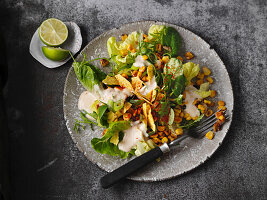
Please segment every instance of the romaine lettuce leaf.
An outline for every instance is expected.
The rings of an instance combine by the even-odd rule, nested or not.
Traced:
[[[210,96],[211,92],[209,89],[209,83],[207,82],[205,83],[204,83],[200,85],[200,89],[198,90],[193,91],[202,97],[202,98],[206,98],[206,97]]]
[[[126,152],[119,150],[118,146],[114,144],[118,138],[115,137],[122,131],[127,129],[131,126],[129,121],[117,121],[119,122],[114,122],[110,124],[104,136],[101,137],[103,138],[93,138],[91,141],[92,148],[96,151],[103,154],[106,154],[114,156],[120,156],[121,158],[125,158],[129,156],[131,154],[133,154],[133,152]],[[114,138],[113,138],[114,134],[115,136]],[[111,140],[112,138],[112,141],[109,140]]]
[[[198,64],[195,64],[191,62],[190,62],[183,64],[183,73],[185,77],[187,80],[187,86],[193,78],[196,77],[199,72],[200,69]]]
[[[74,60],[73,67],[76,75],[78,79],[84,87],[86,89],[90,91],[92,91],[94,87],[94,85],[98,85],[106,76],[106,74],[100,70],[100,69],[86,61],[85,60],[86,55],[84,55],[84,58],[82,62],[78,62]]]
[[[137,142],[135,153],[136,156],[139,156],[156,147],[156,146],[152,140],[150,139],[151,140],[143,141],[145,140],[139,141]]]
[[[161,43],[160,41],[162,40],[163,31],[165,28],[165,26],[163,25],[153,25],[149,28],[148,35],[148,39],[151,40],[157,41]]]
[[[118,66],[121,67],[134,61],[132,57],[133,56],[134,58],[135,54],[136,53],[131,53],[131,56],[127,55],[123,55],[122,52],[128,52],[128,46],[131,45],[132,45],[135,49],[137,45],[136,43],[138,40],[138,33],[136,32],[131,32],[133,33],[129,34],[126,40],[122,42],[123,41],[116,42],[116,41],[115,37],[110,37],[107,42],[107,46],[109,55]]]

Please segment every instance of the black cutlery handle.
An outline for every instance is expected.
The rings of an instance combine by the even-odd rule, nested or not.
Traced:
[[[110,187],[119,181],[130,175],[139,169],[150,163],[159,157],[163,155],[163,153],[168,152],[169,148],[167,144],[166,143],[160,147],[157,147],[151,150],[132,160],[124,165],[102,177],[100,181],[102,187],[106,189]]]

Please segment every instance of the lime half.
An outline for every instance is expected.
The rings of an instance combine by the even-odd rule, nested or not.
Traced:
[[[68,36],[68,31],[67,27],[63,22],[59,20],[54,18],[51,18],[44,21],[39,28],[39,36],[42,42],[47,45],[50,46],[58,46],[65,42]]]
[[[56,61],[60,61],[64,60],[70,56],[69,51],[61,48],[57,48],[53,47],[43,46],[42,49],[43,52],[46,57],[51,60]]]

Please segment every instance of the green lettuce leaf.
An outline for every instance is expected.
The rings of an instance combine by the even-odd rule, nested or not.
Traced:
[[[84,58],[82,62],[78,62],[74,60],[73,67],[76,75],[78,79],[84,87],[86,89],[90,91],[92,91],[94,87],[94,85],[99,85],[104,78],[105,80],[106,74],[103,72],[98,68],[85,60],[86,55],[84,55]]]
[[[210,96],[211,92],[209,89],[209,83],[207,82],[205,83],[204,83],[200,85],[200,89],[198,90],[193,91],[202,97],[202,98],[206,98],[206,97]]]
[[[173,79],[177,78],[178,76],[183,75],[183,66],[181,61],[176,58],[171,58],[167,65],[165,65],[163,70],[164,74],[171,74]]]
[[[198,64],[195,64],[191,62],[190,62],[183,64],[183,71],[184,75],[187,80],[187,86],[193,78],[196,77],[199,72],[200,69]]]
[[[136,146],[135,155],[138,156],[139,156],[156,147],[156,146],[152,140],[150,139],[146,141],[138,141]]]
[[[171,27],[166,27],[164,30],[163,38],[162,42],[164,46],[165,45],[169,47],[171,47],[171,56],[176,56],[181,46],[182,42],[181,36],[180,35],[175,28]]]
[[[106,110],[107,112],[108,106],[106,105],[101,105],[103,106],[99,106],[98,111],[97,115],[98,113],[97,121],[98,125],[103,127],[107,127],[108,126],[107,117]]]
[[[116,38],[114,37],[110,37],[107,42],[107,46],[109,55],[116,64],[120,67],[124,66],[135,61],[134,60],[135,53],[131,53],[125,56],[124,57],[121,53],[121,51],[127,51],[128,45],[131,44],[135,49],[137,45],[136,43],[138,40],[138,33],[136,32],[131,32],[133,33],[129,34],[126,40],[122,42],[123,41],[116,42]]]
[[[120,99],[122,100],[119,100],[115,102],[111,100],[108,101],[108,103],[109,109],[113,111],[113,112],[117,112],[118,111],[122,108],[123,108],[124,104],[124,100]]]
[[[173,87],[171,88],[172,90],[171,96],[173,95],[175,98],[179,96],[184,91],[185,87],[186,79],[184,75],[179,75],[181,76],[178,76],[175,80]]]
[[[166,27],[163,25],[153,25],[149,28],[148,35],[148,39],[151,41],[156,41],[160,43],[162,43],[163,32]]]
[[[120,132],[127,129],[131,126],[129,121],[117,121],[119,122],[114,122],[110,124],[104,136],[101,137],[103,138],[93,138],[91,141],[92,148],[96,151],[103,154],[107,154],[113,156],[119,156],[122,158],[126,158],[131,154],[133,154],[133,152],[126,152],[119,150],[118,146],[114,144],[116,139],[116,136]],[[115,137],[113,139],[112,138],[114,136],[115,134]],[[110,141],[112,139],[112,141],[111,143]]]

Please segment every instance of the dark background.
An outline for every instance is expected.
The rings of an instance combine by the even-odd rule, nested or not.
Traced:
[[[266,199],[267,184],[266,179],[266,158],[267,106],[266,97],[267,93],[266,44],[267,23],[266,21],[267,5],[265,0],[246,1],[240,0],[210,1],[206,0],[190,1],[161,1],[157,0],[109,1],[99,0],[95,1],[53,0],[29,0],[22,1],[0,0],[0,22],[1,32],[4,36],[7,48],[9,80],[4,92],[9,123],[9,165],[12,195],[13,199],[169,199]],[[43,66],[29,54],[29,46],[31,37],[42,21],[51,17],[59,18],[64,21],[74,21],[81,27],[83,38],[83,47],[91,40],[102,33],[108,30],[126,23],[144,20],[155,20],[169,22],[186,28],[197,34],[209,43],[216,51],[224,62],[230,75],[234,91],[235,103],[235,109],[233,122],[229,132],[223,144],[210,160],[201,166],[189,173],[168,181],[148,183],[126,181],[107,190],[101,189],[98,180],[106,173],[86,159],[73,142],[66,128],[63,113],[62,99],[64,82],[68,71],[71,65],[70,61],[61,67],[54,69],[49,69]]]

